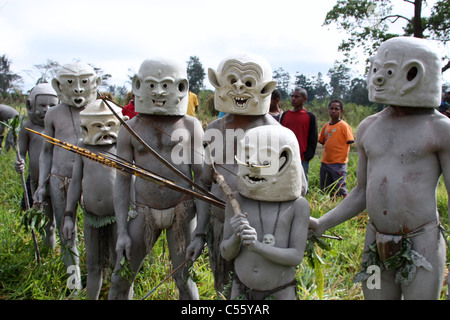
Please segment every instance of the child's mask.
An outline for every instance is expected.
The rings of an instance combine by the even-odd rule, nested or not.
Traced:
[[[301,195],[302,189],[303,171],[297,139],[295,135],[290,129],[276,125],[268,125],[249,129],[245,134],[244,138],[239,141],[237,151],[236,160],[238,164],[238,192],[245,197],[256,200],[267,201],[287,201],[296,199]]]
[[[116,143],[119,129],[120,127],[120,122],[104,102],[102,99],[98,99],[87,105],[85,109],[80,112],[81,130],[83,143],[87,145],[108,145]],[[108,103],[118,115],[122,116],[122,108],[109,101]],[[126,116],[122,119],[127,120]]]
[[[37,125],[44,126],[44,121],[46,113],[49,107],[57,106],[58,102],[58,98],[55,91],[49,83],[42,83],[35,86],[32,90],[29,97],[26,102],[26,106],[28,114],[30,121]]]

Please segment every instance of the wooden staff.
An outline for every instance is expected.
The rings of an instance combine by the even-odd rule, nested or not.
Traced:
[[[242,213],[241,207],[234,194],[233,191],[229,185],[226,181],[222,174],[219,173],[216,169],[214,164],[214,160],[211,154],[211,153],[210,149],[208,144],[205,149],[205,152],[207,152],[211,165],[212,175],[212,179],[224,193],[229,201],[235,216],[241,213]]]
[[[221,200],[219,201],[173,182],[134,164],[130,164],[123,159],[118,158],[117,156],[114,158],[103,154],[99,155],[88,150],[54,138],[28,128],[25,128],[28,130],[46,138],[48,142],[84,157],[115,169],[153,182],[157,184],[192,196],[196,198],[217,206],[221,208],[225,208],[225,203]]]
[[[191,179],[187,177],[180,171],[164,158],[160,155],[143,140],[126,122],[109,104],[107,100],[109,99],[104,96],[99,97],[103,101],[114,115],[121,123],[126,130],[149,152],[157,159],[161,162],[172,171],[192,186],[196,188],[204,194],[218,201],[222,201],[217,197],[216,196],[197,184]],[[163,130],[152,125],[152,126],[165,133]]]

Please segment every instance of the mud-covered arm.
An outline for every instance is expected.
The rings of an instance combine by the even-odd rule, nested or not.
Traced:
[[[130,195],[131,175],[117,170],[115,184],[113,189],[114,197],[114,207],[117,224],[117,237],[116,250],[119,261],[125,253],[127,259],[131,259],[131,240],[128,233],[128,219],[127,221],[130,201]],[[131,163],[133,162],[133,149],[131,143],[131,136],[126,129],[122,127],[119,131],[117,142],[117,156]]]
[[[39,158],[39,180],[38,187],[33,197],[34,201],[38,203],[42,203],[45,197],[47,192],[48,178],[51,171],[54,145],[46,141],[42,144],[42,149]],[[45,125],[44,134],[49,136],[54,137],[55,132],[53,124],[54,112],[55,109],[50,108],[47,113],[44,121]]]

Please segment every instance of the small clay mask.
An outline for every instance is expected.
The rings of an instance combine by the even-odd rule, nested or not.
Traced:
[[[47,83],[43,83],[35,86],[31,92],[29,98],[26,103],[27,110],[30,121],[37,125],[44,126],[44,121],[46,113],[49,107],[52,107],[57,105],[59,101],[57,96],[51,85]]]
[[[275,88],[276,82],[272,80],[272,70],[269,64],[263,58],[253,55],[247,54],[228,58],[221,62],[217,70],[217,72],[211,69],[207,70],[210,83],[216,88],[215,97],[215,108],[219,111],[229,113],[247,115],[263,115],[267,113],[270,107],[271,93]]]
[[[187,77],[186,68],[178,62],[160,59],[162,60],[147,60],[142,63],[138,73],[134,77],[132,82],[133,92],[135,96],[135,108],[136,112],[144,114],[167,115],[182,116],[186,114],[188,103],[188,95],[189,87]]]
[[[371,65],[367,80],[370,101],[397,106],[416,107],[439,107],[441,96],[441,60],[434,45],[427,40],[410,37],[396,37],[388,40],[381,44],[376,54],[371,60]]]
[[[61,102],[71,106],[81,108],[92,102],[96,99],[101,80],[99,76],[96,75],[94,70],[91,66],[81,63],[65,64],[58,72],[56,76],[52,81],[53,88],[55,89]]]
[[[270,234],[265,234],[263,237],[263,243],[270,246],[274,246],[275,244],[275,239],[274,235]]]
[[[120,122],[104,102],[101,98],[87,105],[85,109],[80,112],[81,128],[83,143],[87,145],[108,145],[116,143],[119,129],[120,127]],[[108,102],[110,106],[114,108],[115,111],[118,115],[122,115],[120,107],[111,102]],[[123,117],[125,121],[129,117]]]
[[[244,138],[239,141],[236,158],[238,165],[238,192],[245,197],[256,200],[273,202],[294,200],[301,195],[303,170],[301,165],[300,154],[297,140],[293,132],[289,129],[281,126],[273,125],[269,125],[249,129],[245,134]]]

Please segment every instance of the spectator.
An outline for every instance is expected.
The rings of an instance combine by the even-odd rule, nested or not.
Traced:
[[[196,117],[196,113],[198,106],[198,99],[196,94],[190,91],[189,92],[189,100],[188,104],[187,113],[185,114]]]
[[[445,93],[440,106],[439,105],[438,111],[440,112],[448,117],[450,117],[450,90],[447,90]]]
[[[296,88],[292,94],[291,101],[293,109],[286,111],[281,115],[281,119],[280,121],[282,125],[292,130],[296,136],[299,143],[303,169],[307,180],[308,180],[308,176],[309,162],[314,156],[317,145],[318,136],[317,123],[315,115],[307,110],[304,105],[307,100],[307,91],[302,88]]]
[[[280,117],[283,112],[283,110],[279,107],[279,103],[281,98],[281,94],[279,90],[275,89],[272,93],[271,98],[269,113],[271,115],[278,121],[279,121]]]
[[[348,156],[350,148],[350,144],[355,143],[351,127],[341,118],[344,111],[343,104],[341,100],[336,99],[331,101],[328,106],[328,111],[331,121],[324,125],[318,138],[318,142],[324,145],[324,150],[320,170],[320,184],[322,191],[335,186],[337,189],[336,193],[344,197],[347,195],[346,181],[347,171]]]
[[[124,116],[128,116],[130,120],[131,119],[136,115],[139,114],[135,112],[134,99],[134,94],[131,92],[129,92],[126,97],[126,101],[128,101],[128,104],[122,108],[122,115]]]

